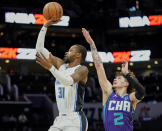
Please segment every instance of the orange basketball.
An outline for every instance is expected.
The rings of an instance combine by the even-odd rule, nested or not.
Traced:
[[[46,4],[43,9],[43,16],[44,16],[46,20],[48,20],[52,19],[54,21],[59,21],[63,14],[63,9],[61,5],[59,3],[55,2],[50,2]]]

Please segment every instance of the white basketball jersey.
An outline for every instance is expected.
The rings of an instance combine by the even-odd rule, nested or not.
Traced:
[[[55,90],[56,100],[58,108],[60,114],[65,114],[82,110],[83,100],[84,102],[84,97],[85,87],[84,87],[80,85],[84,85],[83,83],[79,82],[69,86],[66,86],[64,85],[56,79],[55,84]],[[67,64],[64,64],[60,66],[59,71],[61,71],[65,76],[65,77],[69,75],[72,75],[79,66],[81,66],[82,65],[78,65],[74,67],[69,68]]]

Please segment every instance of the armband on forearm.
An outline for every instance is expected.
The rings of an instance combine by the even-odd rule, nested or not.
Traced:
[[[136,91],[135,95],[138,100],[144,99],[143,98],[145,94],[145,89],[134,77],[133,79],[133,75],[132,77],[130,73],[129,73],[125,75],[126,78],[131,86],[131,87],[136,89]]]

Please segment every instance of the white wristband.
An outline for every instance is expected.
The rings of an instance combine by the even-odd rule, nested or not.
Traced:
[[[72,85],[74,82],[73,78],[69,75],[70,76],[65,76],[63,73],[58,70],[57,70],[53,65],[49,70],[56,79],[66,86]]]

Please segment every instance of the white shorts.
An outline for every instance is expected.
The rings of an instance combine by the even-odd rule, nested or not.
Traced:
[[[88,127],[88,124],[87,119],[84,113],[82,111],[80,112],[75,112],[67,114],[60,114],[59,117],[58,115],[54,121],[53,125],[50,127],[48,131],[87,131]]]

